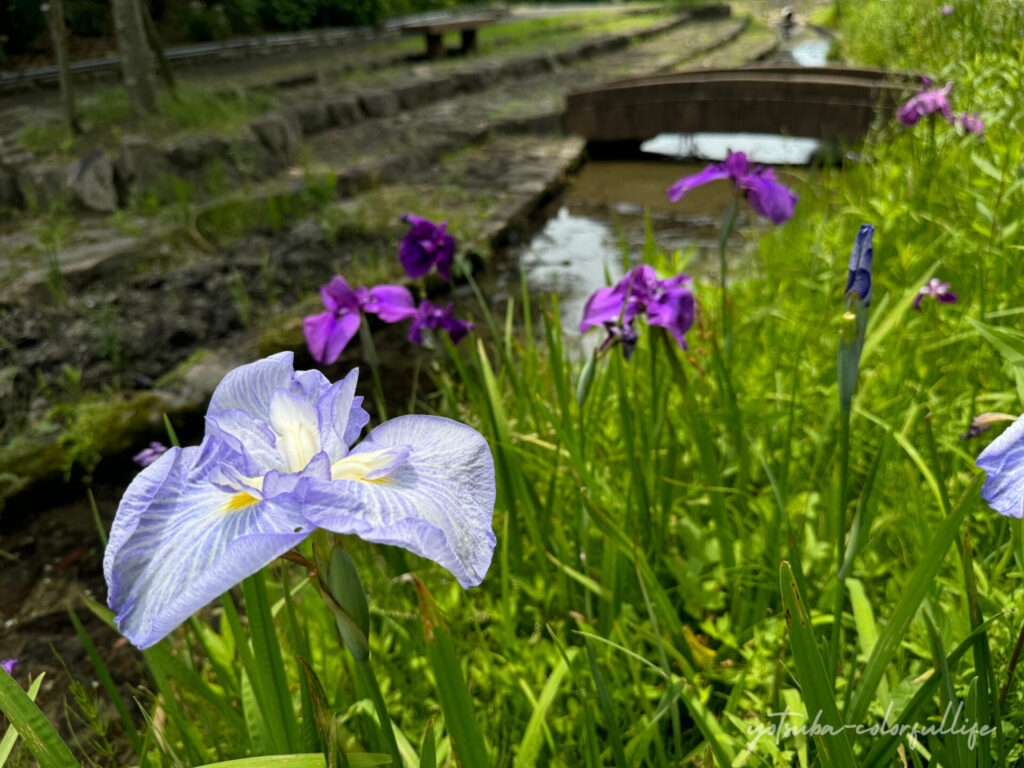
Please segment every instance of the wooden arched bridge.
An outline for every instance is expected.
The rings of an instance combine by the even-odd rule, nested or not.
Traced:
[[[591,142],[637,143],[662,133],[733,132],[779,134],[821,139],[831,143],[853,144],[866,133],[880,112],[890,116],[912,88],[907,76],[877,69],[833,67],[753,66],[743,68],[698,70],[656,75],[615,82],[568,94],[565,121],[566,132],[582,136]]]

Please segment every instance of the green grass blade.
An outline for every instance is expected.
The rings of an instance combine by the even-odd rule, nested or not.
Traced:
[[[626,758],[618,723],[618,719],[613,702],[599,667],[591,645],[588,640],[584,640],[587,652],[590,669],[598,696],[598,703],[604,716],[614,763],[619,768],[628,768],[629,764]]]
[[[0,768],[4,766],[11,753],[19,735],[17,730],[13,726],[9,726],[2,740],[0,740]],[[27,694],[30,700],[35,701],[45,675],[41,673],[36,679],[31,682]]]
[[[567,654],[568,658],[559,659],[543,688],[534,708],[517,751],[514,764],[515,768],[530,768],[537,764],[537,760],[542,744],[542,727],[570,665],[578,649],[572,649]]]
[[[293,754],[289,755],[267,756],[239,759],[208,764],[200,768],[325,768],[325,760],[322,754]],[[368,753],[356,753],[349,755],[350,768],[372,768],[391,764],[391,758],[385,755]]]
[[[116,709],[124,731],[130,742],[137,757],[144,763],[145,757],[142,748],[142,742],[137,729],[105,663],[99,655],[91,639],[81,622],[72,610],[68,614],[75,631],[79,638],[93,667],[97,677]]]
[[[419,764],[418,768],[437,768],[436,751],[436,746],[433,723],[430,723],[425,730],[419,754]]]
[[[255,677],[252,682],[257,695],[263,697],[260,705],[272,734],[275,750],[279,753],[287,753],[298,747],[301,740],[286,676],[279,643],[266,589],[265,572],[261,571],[244,580],[242,584],[255,664]]]
[[[23,740],[26,746],[38,762],[39,768],[76,768],[80,765],[68,748],[25,690],[5,671],[0,670],[0,710]]]
[[[871,742],[871,747],[866,758],[862,760],[860,768],[887,768],[892,765],[897,750],[906,737],[899,734],[897,729],[889,729]],[[913,724],[921,721],[921,713],[926,703],[931,701],[941,682],[941,674],[932,674],[926,678],[893,724]],[[952,668],[972,647],[975,637],[990,626],[1001,614],[996,614],[962,640],[955,650],[945,658],[946,669]]]
[[[861,676],[861,682],[846,708],[845,716],[849,722],[861,722],[865,716],[885,671],[898,649],[919,607],[932,586],[937,572],[965,517],[977,500],[980,478],[975,478],[966,491],[956,509],[945,519],[934,533],[928,550],[916,567],[903,591],[901,600],[881,633]]]
[[[434,673],[442,711],[444,715],[446,727],[451,735],[460,765],[466,766],[490,766],[491,762],[484,740],[476,719],[473,702],[463,677],[453,642],[434,599],[425,586],[417,579],[413,579],[419,597],[428,658]]]
[[[835,768],[854,768],[855,764],[851,747],[832,692],[831,676],[827,674],[809,617],[804,607],[790,564],[784,561],[780,570],[780,586],[785,609],[793,660],[808,713],[819,713],[822,729],[829,728],[830,732],[816,735],[816,740],[825,765]]]

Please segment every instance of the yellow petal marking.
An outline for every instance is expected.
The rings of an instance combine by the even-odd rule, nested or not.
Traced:
[[[246,492],[240,492],[231,496],[226,503],[222,506],[220,511],[225,514],[242,509],[258,502],[260,500]]]

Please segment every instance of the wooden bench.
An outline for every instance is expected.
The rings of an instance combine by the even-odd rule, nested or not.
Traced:
[[[447,32],[461,31],[461,46],[460,50],[462,54],[474,54],[478,52],[477,29],[492,24],[497,20],[497,16],[492,14],[477,14],[479,15],[446,18],[410,23],[400,27],[405,35],[422,34],[426,37],[426,54],[428,59],[435,60],[444,58],[446,53],[442,36]]]

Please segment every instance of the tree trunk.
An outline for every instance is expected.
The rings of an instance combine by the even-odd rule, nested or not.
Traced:
[[[155,80],[150,50],[147,43],[139,0],[112,0],[112,6],[115,29],[122,66],[124,83],[132,109],[138,115],[156,112]]]
[[[80,129],[77,118],[71,80],[67,42],[66,27],[62,0],[50,0],[41,6],[46,18],[57,61],[62,107],[65,121],[71,133],[79,133]]]
[[[155,56],[160,75],[169,90],[175,91],[176,85],[173,75],[166,58],[162,42],[148,8],[140,3],[140,8],[143,20],[147,41]]]

